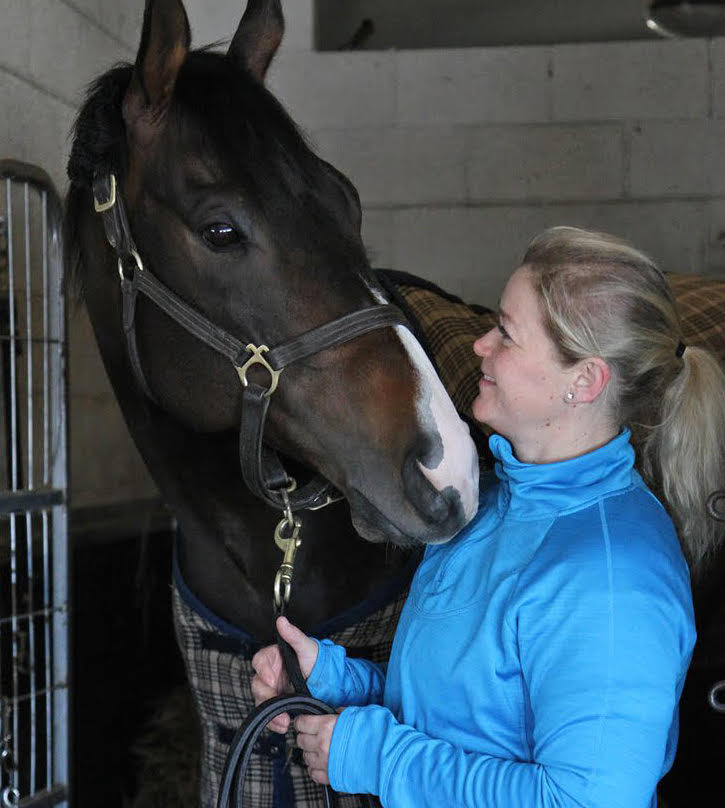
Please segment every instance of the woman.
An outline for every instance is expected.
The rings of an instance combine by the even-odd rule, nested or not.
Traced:
[[[298,740],[313,779],[345,792],[376,794],[388,808],[599,806],[603,808],[655,806],[657,783],[673,763],[678,731],[678,704],[695,639],[688,565],[700,564],[720,537],[704,506],[708,493],[722,485],[725,450],[725,376],[715,359],[704,350],[685,346],[665,277],[647,257],[613,237],[572,228],[553,228],[536,237],[502,294],[499,325],[473,344],[483,372],[472,413],[497,432],[489,440],[497,465],[482,481],[478,516],[451,542],[427,547],[398,626],[387,672],[366,661],[347,659],[343,648],[309,638],[281,617],[278,631],[294,648],[313,695],[344,709],[338,716],[297,717]],[[256,654],[253,689],[258,702],[289,689],[276,647]],[[636,428],[641,454],[637,460],[650,488],[635,470],[630,430]],[[289,720],[281,715],[271,727],[284,732]],[[649,489],[659,492],[669,513]]]

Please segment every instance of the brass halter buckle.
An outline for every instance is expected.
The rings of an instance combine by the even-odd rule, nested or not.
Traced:
[[[275,370],[262,355],[270,350],[265,344],[257,347],[250,343],[246,346],[246,350],[253,354],[241,367],[234,365],[243,386],[248,387],[248,381],[246,376],[248,368],[254,364],[260,364],[270,373],[271,379],[271,383],[264,396],[269,397],[277,388],[281,370]]]
[[[116,203],[116,188],[117,188],[115,175],[112,172],[109,176],[110,180],[110,189],[108,198],[105,200],[100,200],[94,195],[94,208],[97,213],[103,213],[113,208]]]

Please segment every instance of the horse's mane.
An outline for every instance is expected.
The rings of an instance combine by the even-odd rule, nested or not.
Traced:
[[[117,172],[122,160],[125,131],[121,110],[121,103],[132,74],[132,65],[124,63],[116,66],[93,82],[75,120],[72,131],[73,139],[67,169],[70,185],[65,202],[64,225],[64,244],[66,263],[68,270],[67,281],[77,300],[83,297],[83,287],[82,258],[79,240],[80,205],[84,202],[84,190],[90,188],[94,174],[114,168]]]
[[[80,109],[73,127],[73,141],[67,171],[71,184],[89,188],[95,172],[112,169],[118,170],[122,156],[122,148],[125,132],[121,109],[121,103],[131,77],[133,68],[131,64],[119,64],[96,80],[90,87],[85,102]]]

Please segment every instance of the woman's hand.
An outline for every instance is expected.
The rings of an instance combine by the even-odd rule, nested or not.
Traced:
[[[277,696],[293,692],[292,688],[284,668],[278,645],[271,645],[260,650],[253,656],[252,663],[255,674],[252,681],[252,693],[256,705]],[[295,650],[302,675],[306,680],[314,666],[318,653],[317,643],[292,624],[284,617],[278,617],[276,626],[280,636]],[[271,720],[268,726],[273,732],[284,733],[288,730],[290,720],[288,714],[284,713]]]
[[[321,716],[303,715],[296,718],[294,724],[297,734],[297,745],[303,752],[304,759],[311,777],[315,782],[324,785],[329,785],[328,766],[330,743],[335,724],[338,719],[338,715],[325,715]]]

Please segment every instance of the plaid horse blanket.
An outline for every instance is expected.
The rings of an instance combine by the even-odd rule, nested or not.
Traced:
[[[186,586],[175,560],[173,579],[173,608],[175,628],[202,727],[203,742],[200,778],[200,805],[205,808],[215,807],[224,762],[233,734],[253,707],[251,658],[259,646],[247,633],[212,614]],[[486,435],[471,418],[471,405],[477,393],[480,364],[472,349],[473,340],[495,325],[496,313],[483,307],[471,306],[416,277],[387,271],[379,276],[394,302],[405,311],[419,340],[427,351],[458,411],[469,421],[483,461],[487,458]],[[323,808],[322,791],[308,778],[291,732],[286,736],[266,732],[252,756],[246,788],[245,808]],[[330,625],[331,630],[316,632],[346,646],[355,655],[382,662],[388,658],[405,594],[406,575],[401,583]],[[686,342],[710,347],[725,364],[725,280],[688,275],[670,275],[670,282],[677,298]],[[339,795],[339,808],[355,808],[361,804],[356,796]]]
[[[253,674],[251,659],[260,646],[242,629],[228,624],[208,610],[186,586],[176,562],[174,562],[172,601],[175,631],[200,721],[202,736],[199,779],[201,808],[215,808],[224,764],[234,733],[254,707],[251,685]],[[315,808],[324,806],[323,790],[307,776],[300,752],[294,744],[294,733],[290,730],[286,736],[268,731],[263,734],[254,749],[249,765],[245,788],[244,808]],[[363,617],[350,616],[350,625],[334,631],[314,631],[317,636],[326,636],[347,647],[352,655],[383,663],[389,657],[394,633],[406,594],[399,588],[382,606],[362,610]],[[356,796],[338,795],[337,808],[359,808],[361,801]]]

